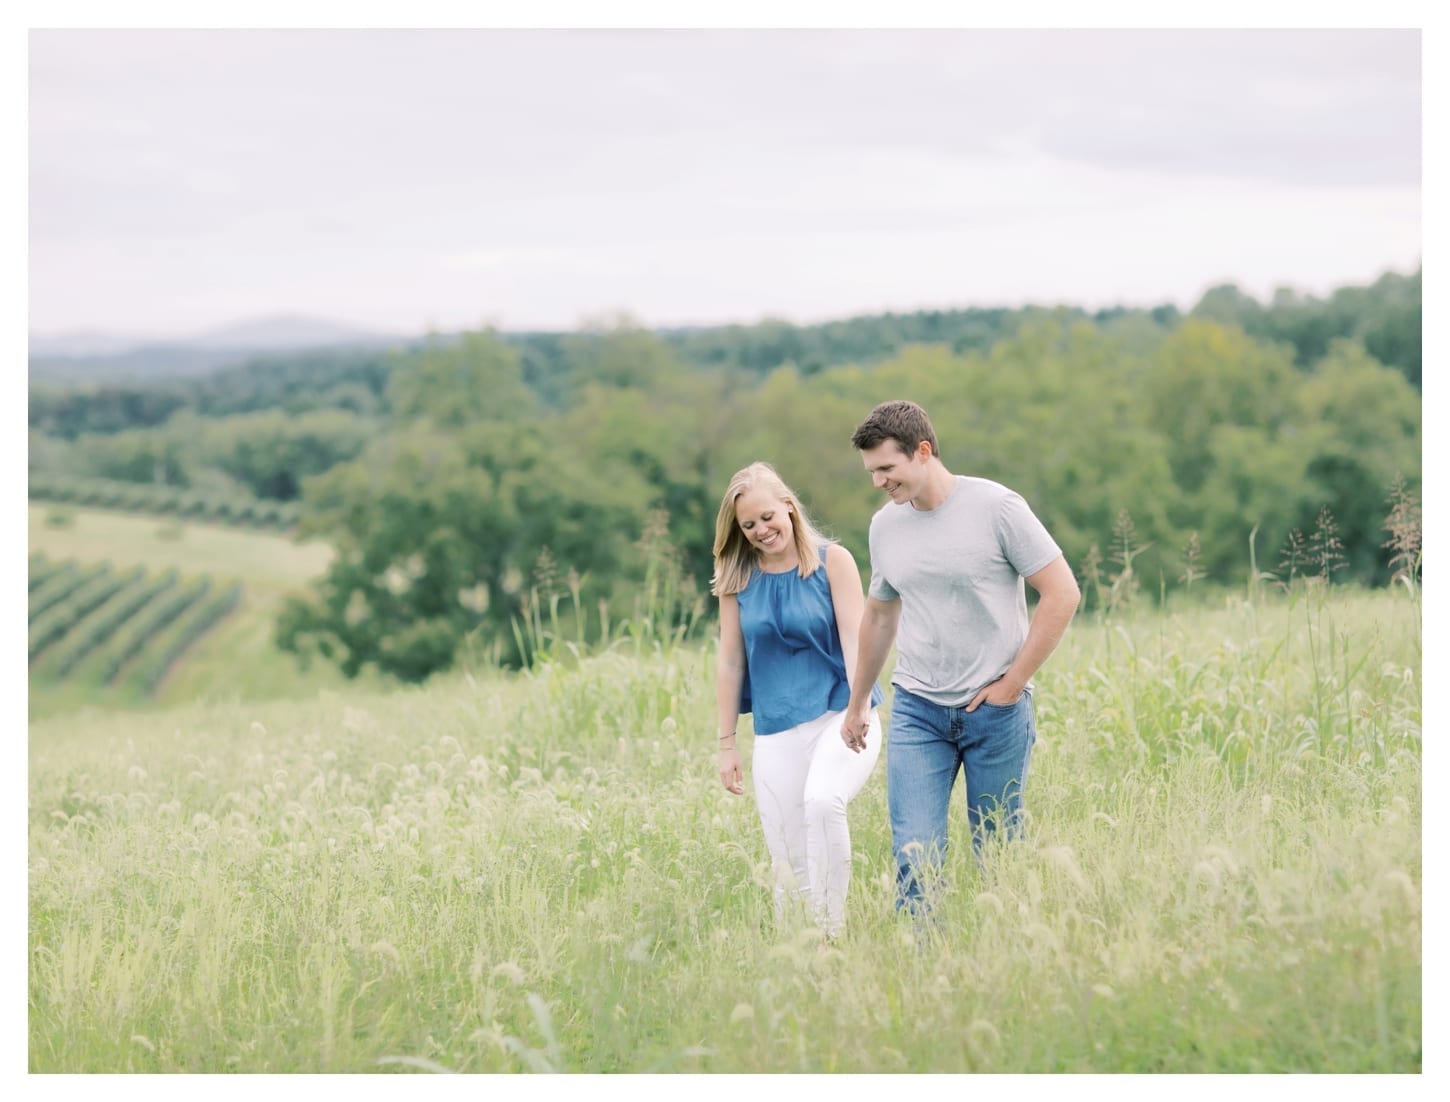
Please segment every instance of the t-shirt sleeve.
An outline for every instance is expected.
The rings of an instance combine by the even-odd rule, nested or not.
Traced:
[[[1011,491],[1003,497],[996,515],[997,538],[1005,556],[1019,574],[1025,577],[1036,573],[1055,561],[1063,553],[1021,494]]]
[[[881,601],[893,601],[899,598],[898,594],[881,573],[873,566],[870,582],[868,588],[868,596]]]
[[[870,527],[868,539],[871,568],[871,574],[867,590],[868,596],[883,601],[893,601],[899,599],[899,595],[886,578],[881,569],[880,536],[877,522],[874,517]]]

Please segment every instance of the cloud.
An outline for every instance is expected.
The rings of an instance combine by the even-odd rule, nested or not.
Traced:
[[[880,304],[957,303],[985,294],[1095,301],[1126,288],[1181,300],[1213,280],[1347,282],[1419,258],[1419,32],[1361,31],[643,31],[32,31],[30,38],[30,305],[33,330],[133,324],[194,329],[258,313],[312,312],[403,327],[490,310],[534,324],[568,325],[582,313],[623,306],[659,324],[686,318],[747,320],[767,310],[844,315]],[[1135,280],[1092,254],[1137,258]]]

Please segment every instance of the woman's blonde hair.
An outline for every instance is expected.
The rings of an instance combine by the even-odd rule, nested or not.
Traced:
[[[759,553],[747,540],[738,523],[735,510],[739,498],[751,489],[764,488],[786,504],[793,524],[793,540],[799,559],[799,576],[808,578],[820,565],[820,547],[826,540],[811,522],[795,494],[768,463],[756,462],[734,474],[724,495],[717,518],[714,545],[715,570],[711,582],[711,593],[717,596],[735,594],[744,589],[757,565]]]

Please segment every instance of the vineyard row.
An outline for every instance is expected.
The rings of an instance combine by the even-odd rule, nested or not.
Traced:
[[[29,497],[37,501],[151,514],[190,520],[272,530],[289,530],[297,524],[301,510],[296,502],[282,502],[204,493],[158,484],[46,474],[30,472]]]
[[[70,560],[57,562],[37,553],[29,561],[29,654],[31,679],[97,688],[115,688],[132,695],[149,696],[178,658],[238,605],[243,593],[240,584],[219,585],[210,577],[181,577],[174,569],[153,576],[139,567],[118,571],[109,564],[82,565]]]

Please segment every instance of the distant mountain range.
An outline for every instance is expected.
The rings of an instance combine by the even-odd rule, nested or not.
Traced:
[[[331,348],[364,348],[409,344],[414,339],[297,315],[278,315],[217,328],[186,338],[147,338],[92,331],[29,335],[29,375],[31,380],[60,382],[145,380],[204,374],[245,360],[274,354]]]

